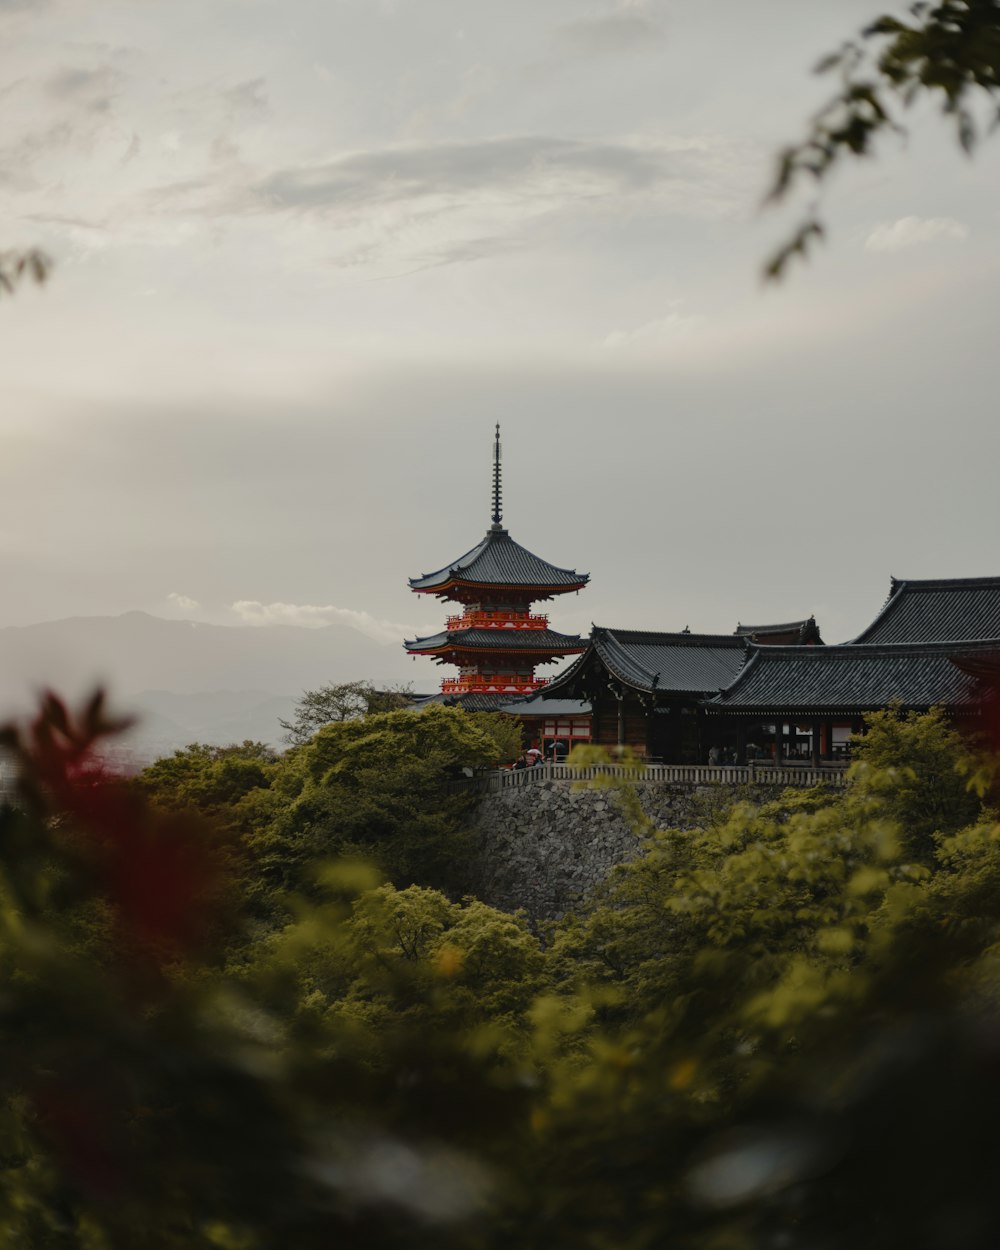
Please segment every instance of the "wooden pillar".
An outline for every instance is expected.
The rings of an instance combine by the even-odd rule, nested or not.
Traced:
[[[619,693],[616,697],[618,701],[617,744],[620,751],[625,745],[625,724],[624,695]]]
[[[775,765],[780,766],[784,758],[784,722],[780,720],[776,720],[774,724],[775,752],[774,759]]]
[[[817,719],[813,719],[811,723],[811,751],[813,767],[818,768],[821,761],[821,722]]]
[[[736,732],[736,763],[741,766],[746,765],[746,750],[747,734],[745,724],[741,722],[737,727]]]

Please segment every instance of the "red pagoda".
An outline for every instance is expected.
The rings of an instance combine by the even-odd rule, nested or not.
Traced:
[[[537,693],[547,682],[534,674],[537,666],[585,651],[585,640],[549,629],[548,616],[532,612],[533,604],[586,586],[589,575],[551,565],[515,542],[501,523],[501,450],[498,423],[493,454],[493,521],[483,540],[465,554],[438,571],[408,581],[412,590],[461,605],[461,612],[448,617],[444,633],[403,643],[409,654],[432,656],[437,663],[457,666],[458,676],[443,679],[439,698],[475,709],[484,709]]]

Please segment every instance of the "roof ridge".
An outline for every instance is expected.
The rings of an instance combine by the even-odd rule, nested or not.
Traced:
[[[932,654],[949,653],[958,654],[970,649],[974,651],[1000,651],[1000,637],[984,639],[954,640],[947,639],[897,643],[882,642],[876,643],[864,643],[850,642],[838,644],[828,644],[823,647],[806,647],[788,644],[776,646],[764,646],[750,642],[749,649],[753,655],[767,656],[769,660],[796,658],[808,660],[818,657],[845,658],[880,654],[891,655],[917,655],[924,651]]]
[[[744,640],[736,634],[702,634],[683,631],[661,631],[622,629],[611,627],[601,627],[594,625],[593,630],[620,638],[625,635],[652,638],[677,640],[679,645],[699,644],[706,640],[717,641],[729,646],[737,644],[744,644]]]
[[[736,632],[741,631],[766,632],[770,631],[776,632],[803,626],[815,621],[815,615],[811,613],[808,617],[786,622],[750,625],[746,625],[738,621]]]
[[[957,578],[903,579],[892,578],[892,582],[896,588],[896,592],[907,588],[918,589],[946,589],[959,588],[965,586],[1000,586],[1000,575]]]

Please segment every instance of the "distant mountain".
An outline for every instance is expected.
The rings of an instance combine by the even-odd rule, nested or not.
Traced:
[[[248,739],[267,743],[279,749],[285,748],[280,721],[293,719],[296,696],[272,695],[259,691],[222,691],[182,694],[165,691],[144,691],[127,698],[128,710],[138,718],[137,726],[126,735],[124,744],[140,759],[149,760],[196,742],[218,745],[226,745]]]
[[[99,683],[107,688],[117,709],[141,711],[144,724],[133,739],[180,746],[194,740],[218,743],[253,738],[276,743],[280,740],[279,718],[287,719],[300,692],[332,682],[366,679],[382,685],[413,678],[400,645],[378,643],[347,625],[329,625],[316,630],[284,625],[258,627],[213,625],[189,621],[170,621],[136,611],[113,617],[80,617],[25,626],[0,628],[0,717],[30,708],[39,689],[47,686],[75,700]]]

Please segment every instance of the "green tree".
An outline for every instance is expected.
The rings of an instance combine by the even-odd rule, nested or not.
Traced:
[[[820,183],[847,159],[869,155],[884,132],[903,134],[902,111],[925,97],[936,101],[955,125],[958,140],[965,152],[972,152],[979,136],[974,108],[982,102],[992,121],[998,116],[997,102],[1000,91],[1000,3],[996,0],[940,0],[910,4],[907,17],[883,15],[870,22],[856,39],[846,41],[840,49],[820,61],[816,72],[840,74],[841,85],[827,105],[814,117],[804,140],[783,150],[769,198],[780,201],[803,182]],[[815,212],[808,214],[789,240],[780,247],[766,267],[767,277],[780,277],[793,257],[804,257],[811,243],[823,236],[825,228]]]
[[[463,1248],[499,1201],[501,1159],[518,1136],[530,1094],[517,1065],[476,1032],[488,1006],[477,1005],[476,992],[499,981],[507,955],[521,973],[540,962],[537,947],[516,921],[422,896],[395,903],[385,892],[365,903],[370,873],[327,874],[321,906],[305,908],[275,947],[251,946],[270,958],[242,960],[237,974],[220,974],[203,922],[218,893],[208,882],[217,869],[201,844],[201,827],[144,805],[140,792],[103,779],[93,749],[110,727],[97,700],[77,719],[52,698],[31,728],[6,727],[0,738],[22,765],[19,807],[0,812],[0,949],[3,985],[0,1054],[0,1245],[45,1250],[174,1250],[196,1246],[259,1250],[285,1245],[310,1250],[338,1243],[389,1250],[420,1245]],[[329,983],[335,959],[347,960],[348,993],[371,1008],[380,998],[393,1008],[344,1024],[349,1012],[327,1018],[294,995],[285,1015],[291,971],[297,988],[312,972]],[[109,918],[104,960],[75,946],[65,916],[90,902],[106,907]],[[410,931],[437,915],[448,946],[427,944],[427,958],[394,954],[400,907],[408,911]],[[451,1010],[447,995],[468,976],[462,1010]],[[302,953],[303,967],[281,962],[282,954]],[[498,953],[477,963],[481,947]],[[307,952],[326,952],[308,965]]]
[[[190,810],[223,820],[243,797],[255,790],[269,788],[275,774],[278,755],[268,744],[247,740],[242,743],[222,747],[195,743],[155,762],[142,771],[134,784],[154,803],[175,810]]]
[[[519,750],[518,723],[499,714],[475,714],[436,705],[421,711],[394,711],[329,724],[283,760],[275,786],[282,803],[271,820],[249,839],[264,889],[309,889],[310,865],[334,854],[369,857],[397,886],[423,885],[464,894],[468,879],[468,835],[476,794],[466,783],[474,770],[495,766]]]
[[[297,703],[292,721],[280,720],[281,727],[286,731],[285,740],[293,745],[300,745],[308,741],[323,726],[341,721],[358,719],[368,715],[402,709],[410,703],[412,692],[410,686],[396,685],[381,691],[365,680],[346,683],[329,684],[314,691],[307,691]]]
[[[865,733],[853,739],[854,762],[849,773],[855,799],[870,799],[884,815],[896,823],[909,853],[925,862],[935,858],[941,836],[951,835],[976,821],[981,812],[981,800],[967,782],[975,766],[967,744],[938,708],[926,714],[889,709],[866,716]]]

